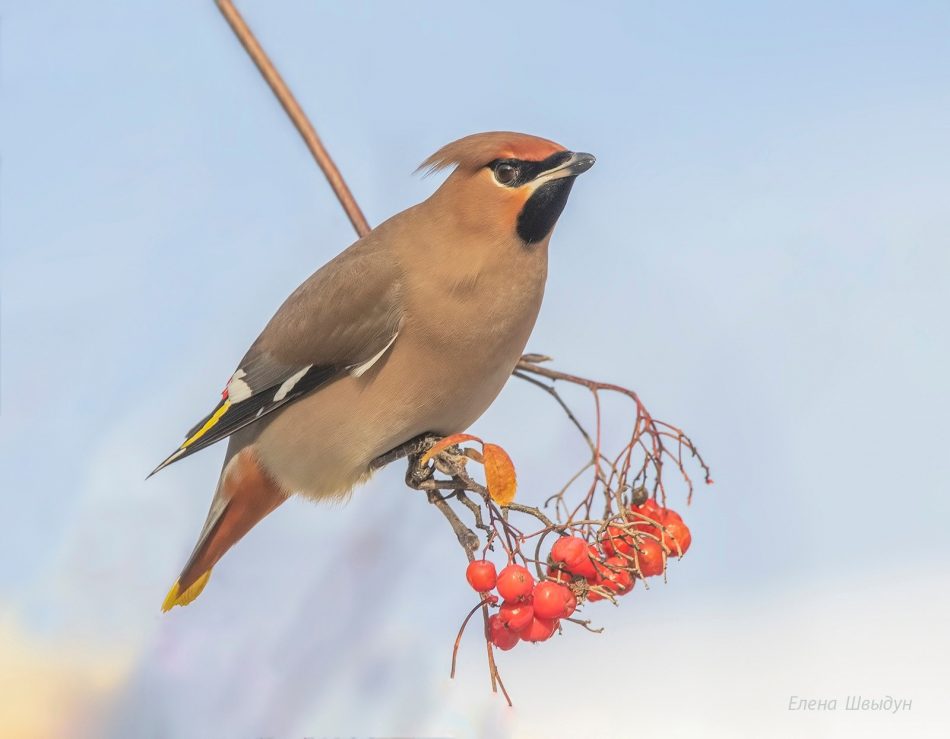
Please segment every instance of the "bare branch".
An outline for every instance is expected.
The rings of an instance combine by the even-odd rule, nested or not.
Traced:
[[[292,93],[240,14],[230,0],[216,0],[218,8],[270,87],[302,137],[307,147],[326,178],[360,238],[372,230],[337,167],[323,145],[313,126]]]
[[[446,499],[442,498],[436,491],[429,491],[428,496],[429,502],[436,506],[443,514],[449,522],[459,542],[470,561],[474,559],[474,552],[479,548],[479,540],[476,534],[465,526],[449,505]]]

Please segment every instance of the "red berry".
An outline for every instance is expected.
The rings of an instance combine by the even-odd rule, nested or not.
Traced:
[[[593,576],[585,578],[588,585],[593,586],[603,585],[603,579],[599,572]]]
[[[498,648],[504,651],[509,650],[515,646],[520,639],[517,633],[507,629],[501,621],[498,614],[494,614],[489,617],[489,637],[491,642]]]
[[[577,565],[586,557],[587,549],[587,544],[585,540],[579,537],[571,536],[565,536],[560,538],[553,544],[550,555],[552,561],[556,563],[563,563],[567,569],[571,570]]]
[[[594,563],[601,560],[601,555],[594,546],[585,544],[587,550],[585,554],[576,565],[567,567],[574,574],[582,576],[588,579],[598,576]]]
[[[691,532],[682,519],[676,520],[669,517],[665,521],[662,542],[670,551],[670,556],[678,557],[683,555],[688,549],[691,543]],[[678,515],[674,514],[678,519]]]
[[[595,591],[588,591],[588,595],[587,598],[589,602],[595,602],[603,599],[606,597]]]
[[[653,518],[657,518],[660,513],[663,509],[654,498],[649,498],[640,506],[641,512],[646,514]]]
[[[622,529],[615,525],[609,525],[601,536],[601,545],[604,551],[607,555],[622,554],[632,555],[634,550],[633,539]]]
[[[659,530],[653,522],[662,522],[664,509],[657,504],[654,499],[648,499],[642,506],[631,506],[631,513],[627,517],[634,525],[635,530],[659,535]]]
[[[550,556],[552,563],[565,569],[573,575],[588,577],[594,576],[596,572],[592,560],[599,560],[601,556],[596,547],[587,543],[583,538],[570,536],[560,538],[552,548]]]
[[[568,618],[575,612],[577,605],[577,599],[573,592],[571,592],[569,597],[565,598],[564,609],[559,617],[560,618]]]
[[[628,559],[618,556],[614,556],[607,559],[601,569],[603,580],[603,586],[618,595],[624,595],[634,588],[634,581],[628,569],[624,569],[632,566],[632,562]]]
[[[569,572],[556,565],[548,565],[547,575],[557,583],[570,583],[575,577]]]
[[[509,565],[502,570],[497,579],[497,588],[499,593],[505,600],[512,601],[528,596],[532,591],[534,584],[534,580],[530,573],[525,567],[518,565]]]
[[[466,572],[466,578],[472,588],[481,593],[491,591],[495,587],[497,580],[497,575],[495,566],[491,561],[485,560],[475,560],[469,563]]]
[[[643,537],[638,544],[639,548],[635,555],[635,560],[639,567],[640,575],[645,578],[662,574],[664,570],[664,553],[662,547],[659,542],[651,538]]]
[[[596,565],[592,565],[595,569],[594,574],[584,578],[589,585],[601,585],[603,582],[603,578],[600,569],[601,560],[598,560]]]
[[[558,628],[559,621],[556,619],[548,619],[535,617],[529,625],[518,634],[523,641],[538,642],[544,641],[551,637]]]
[[[535,617],[541,618],[554,619],[565,617],[572,613],[576,605],[576,599],[570,589],[563,585],[548,581],[544,581],[535,586],[532,599]]]
[[[533,606],[531,604],[519,601],[510,602],[506,600],[499,609],[498,615],[502,623],[510,630],[517,632],[529,625],[534,616]]]
[[[675,511],[673,509],[665,508],[660,515],[660,519],[662,523],[670,522],[674,521],[682,523],[683,520],[679,514]]]

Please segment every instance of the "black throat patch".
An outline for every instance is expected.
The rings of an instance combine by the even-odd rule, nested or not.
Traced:
[[[552,230],[565,206],[575,179],[574,175],[556,179],[543,185],[536,190],[527,201],[518,217],[517,224],[517,234],[525,243],[530,244],[536,243],[544,239]]]

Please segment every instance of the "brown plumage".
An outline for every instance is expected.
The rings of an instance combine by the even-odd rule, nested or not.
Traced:
[[[523,351],[540,308],[547,271],[547,250],[551,232],[577,175],[593,165],[593,156],[569,152],[554,142],[518,133],[498,132],[468,136],[437,151],[422,166],[433,170],[456,167],[431,197],[386,221],[314,273],[287,299],[252,346],[229,382],[222,401],[159,468],[229,435],[225,464],[207,521],[188,565],[163,606],[187,604],[200,592],[214,563],[252,526],[294,492],[316,500],[343,496],[368,477],[375,458],[423,433],[449,434],[463,431],[481,415],[502,388]]]

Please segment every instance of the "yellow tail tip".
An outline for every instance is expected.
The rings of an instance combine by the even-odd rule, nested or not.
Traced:
[[[189,604],[199,596],[210,578],[211,572],[211,568],[204,573],[190,586],[185,591],[180,593],[180,581],[176,581],[168,593],[162,605],[162,611],[166,612],[175,606],[185,606]]]

